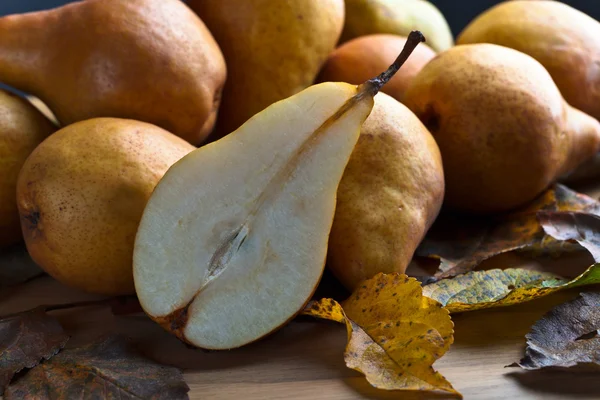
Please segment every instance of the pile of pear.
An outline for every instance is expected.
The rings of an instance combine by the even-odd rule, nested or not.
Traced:
[[[455,40],[441,11],[426,0],[113,0],[86,0],[50,10],[0,17],[0,82],[29,95],[26,99],[0,89],[0,252],[24,243],[33,260],[52,277],[71,288],[104,295],[137,294],[146,313],[181,339],[196,346],[217,349],[238,347],[267,335],[294,317],[312,296],[326,265],[349,291],[377,273],[405,272],[416,249],[442,210],[473,215],[487,215],[511,211],[527,205],[561,177],[572,172],[600,151],[600,22],[560,2],[516,0],[503,2],[474,19]]]

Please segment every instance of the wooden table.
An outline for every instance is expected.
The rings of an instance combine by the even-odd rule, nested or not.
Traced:
[[[345,327],[337,324],[307,319],[295,321],[269,338],[241,349],[225,352],[206,352],[189,349],[142,315],[114,317],[107,306],[55,312],[66,330],[73,335],[70,345],[81,343],[113,330],[136,339],[147,354],[158,361],[178,366],[184,370],[192,399],[246,399],[250,400],[277,399],[295,400],[306,399],[340,400],[344,399],[439,399],[445,396],[404,392],[386,392],[371,388],[360,374],[346,368],[342,356],[346,341]],[[455,342],[450,351],[434,365],[468,399],[600,399],[600,380],[598,374],[565,372],[525,372],[517,368],[504,368],[522,356],[525,335],[532,324],[553,306],[576,296],[578,291],[561,293],[519,306],[454,315],[455,329]],[[96,297],[64,287],[47,276],[21,286],[0,293],[0,315],[34,307],[41,304],[54,304],[92,299]],[[494,262],[502,264],[515,262],[508,257]]]

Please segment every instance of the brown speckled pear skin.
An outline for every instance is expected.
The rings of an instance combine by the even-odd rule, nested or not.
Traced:
[[[110,295],[134,293],[132,263],[135,234],[145,206],[155,186],[170,166],[196,147],[156,126],[138,121],[110,118],[98,118],[72,124],[58,131],[36,148],[22,168],[17,185],[17,199],[24,238],[30,255],[48,274],[65,284],[88,292]]]
[[[511,210],[532,200],[561,175],[593,156],[600,149],[600,123],[588,115],[571,107],[563,98],[551,77],[541,64],[528,55],[509,48],[491,44],[459,45],[439,55],[427,64],[415,78],[405,94],[404,103],[426,124],[436,140],[442,155],[446,180],[446,205],[457,210],[474,213],[489,213]]]
[[[439,213],[444,198],[444,176],[440,152],[434,139],[417,117],[405,106],[386,94],[380,92],[375,98],[375,107],[362,127],[360,137],[347,166],[337,192],[337,206],[329,241],[328,266],[337,278],[350,290],[354,290],[360,282],[379,273],[405,272],[415,250]]]
[[[328,56],[334,49],[342,30],[344,18],[344,0],[189,0],[189,5],[204,21],[214,36],[222,50],[228,67],[228,75],[217,125],[217,138],[231,133],[254,115],[274,103],[295,94],[311,85]]]
[[[469,24],[457,39],[459,44],[491,43],[513,48],[534,57],[546,68],[569,104],[587,113],[596,118],[600,118],[600,22],[576,9],[558,1],[520,1],[516,0],[501,3],[482,14]]]
[[[0,249],[22,241],[21,229],[16,200],[16,191],[17,179],[22,166],[29,155],[45,138],[55,131],[56,127],[33,106],[27,101],[6,91],[0,90]]]
[[[223,85],[226,77],[226,68],[221,51],[205,25],[184,3],[178,0],[85,0],[47,11],[0,17],[0,81],[21,89],[38,97],[53,111],[62,125],[97,117],[116,117],[140,120],[157,125],[194,144],[200,144],[212,130],[215,122]]]
[[[388,34],[377,34],[358,37],[343,44],[332,52],[322,69],[317,79],[318,82],[339,81],[358,85],[377,75],[393,62],[406,43],[406,37]],[[401,102],[406,89],[414,77],[436,54],[433,50],[423,42],[415,50],[407,61],[391,80],[381,90]]]

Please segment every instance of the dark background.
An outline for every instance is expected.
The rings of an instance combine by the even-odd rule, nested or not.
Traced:
[[[459,33],[466,25],[472,19],[481,12],[495,4],[501,2],[497,0],[431,0],[442,11],[449,23],[455,35]],[[20,13],[24,12],[52,8],[70,2],[69,0],[0,0],[0,16],[13,13]],[[595,18],[600,20],[600,1],[596,0],[565,0],[564,2],[586,13]]]

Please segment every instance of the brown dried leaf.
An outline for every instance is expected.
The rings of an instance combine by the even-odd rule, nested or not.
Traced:
[[[600,293],[582,293],[579,298],[556,307],[535,323],[530,332],[526,335],[527,345],[525,356],[518,364],[525,369],[532,370],[547,367],[571,367],[583,364],[593,364],[600,365]]]
[[[593,214],[578,212],[539,212],[538,219],[546,234],[551,236],[556,239],[565,241],[570,240],[575,241],[590,252],[596,262],[600,262],[600,217]]]
[[[332,299],[324,299],[310,303],[302,314],[347,324],[348,342],[345,353],[345,360],[348,367],[363,373],[371,385],[380,389],[391,390],[443,391],[456,395],[460,395],[444,377],[433,369],[432,364],[444,355],[453,341],[453,324],[447,311],[443,309],[439,303],[422,295],[421,286],[416,280],[399,274],[380,274],[367,281],[341,305]]]
[[[141,356],[127,340],[118,336],[112,336],[93,344],[78,348],[64,350],[56,356],[32,369],[9,386],[4,399],[39,399],[66,400],[76,398],[85,398],[154,399],[163,399],[167,400],[186,399],[189,388],[183,379],[181,371],[176,368],[158,364]]]
[[[33,368],[43,359],[48,359],[60,351],[65,345],[69,338],[56,319],[46,314],[43,309],[35,309],[10,318],[0,320],[0,396],[4,393],[5,389],[15,374],[25,368]]]
[[[44,273],[34,262],[29,255],[24,245],[18,245],[4,250],[0,254],[0,288],[8,287],[23,283],[36,277]]]
[[[436,259],[440,261],[440,271],[435,275],[440,278],[447,278],[472,271],[482,262],[496,255],[518,250],[525,250],[536,253],[555,253],[574,249],[563,242],[546,235],[536,216],[541,211],[577,211],[600,215],[600,203],[590,197],[573,191],[561,185],[556,185],[524,209],[508,214],[483,218],[478,218],[445,214],[440,217],[416,252],[416,256]]]

